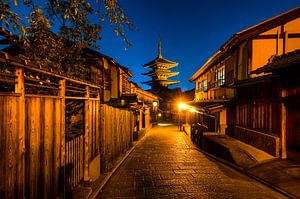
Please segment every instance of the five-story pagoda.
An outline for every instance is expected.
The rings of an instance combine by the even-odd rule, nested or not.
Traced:
[[[174,72],[170,70],[172,68],[178,65],[178,63],[169,60],[162,57],[162,53],[161,40],[159,40],[158,45],[158,56],[153,60],[148,63],[143,65],[144,68],[149,68],[152,70],[150,71],[141,75],[149,76],[153,79],[152,80],[144,82],[142,82],[142,84],[146,84],[152,87],[152,91],[154,92],[158,92],[167,89],[169,85],[177,84],[180,82],[176,80],[169,80],[168,78],[179,74],[179,72]]]

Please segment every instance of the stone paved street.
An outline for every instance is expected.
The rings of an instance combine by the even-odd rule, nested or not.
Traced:
[[[176,126],[160,126],[152,129],[144,139],[138,143],[134,150],[117,171],[104,189],[96,198],[283,198],[285,197],[269,188],[246,176],[208,157],[204,154],[194,149],[189,143],[183,133],[178,131]]]

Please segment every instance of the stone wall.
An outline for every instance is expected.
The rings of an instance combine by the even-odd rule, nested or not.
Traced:
[[[227,129],[227,134],[232,137],[241,141],[245,143],[253,146],[270,154],[276,157],[279,157],[280,143],[280,138],[276,136],[264,133],[246,128],[238,126],[232,126]]]

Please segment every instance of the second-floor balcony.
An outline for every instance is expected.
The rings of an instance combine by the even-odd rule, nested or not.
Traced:
[[[225,79],[220,79],[218,80],[210,83],[205,87],[200,87],[200,88],[195,90],[195,101],[210,101],[229,100],[233,98],[234,98],[234,89],[226,87],[225,84]]]

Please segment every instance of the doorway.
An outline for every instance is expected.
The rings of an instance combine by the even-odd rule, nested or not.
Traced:
[[[300,122],[299,124],[300,118],[300,105],[299,101],[300,99],[300,95],[296,95],[288,97],[287,104],[287,154],[288,158],[294,159],[294,157],[300,157]]]

